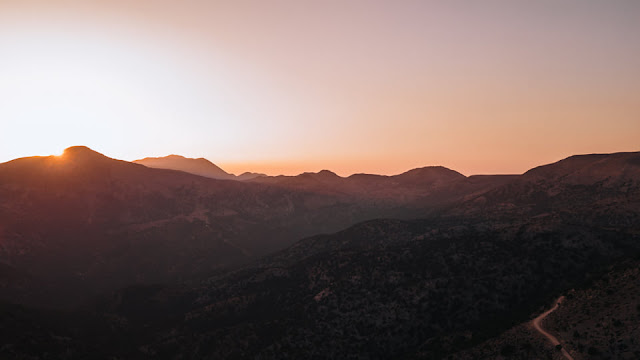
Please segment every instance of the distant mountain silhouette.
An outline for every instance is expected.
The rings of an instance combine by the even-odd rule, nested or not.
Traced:
[[[604,181],[611,185],[616,185],[629,179],[637,179],[640,175],[640,153],[634,152],[620,152],[622,153],[606,154],[575,155],[552,164],[540,166],[525,172],[524,177],[532,180],[542,178],[549,180],[558,181],[575,184],[587,184],[599,181]]]
[[[241,181],[250,180],[259,177],[266,177],[267,175],[262,173],[246,172],[236,176],[236,179]]]
[[[233,175],[226,172],[219,167],[208,160],[203,158],[194,159],[192,158],[188,158],[178,155],[171,155],[164,157],[149,157],[139,160],[132,161],[135,163],[140,164],[152,168],[169,169],[182,171],[201,176],[217,179],[229,180],[237,178]]]
[[[397,199],[398,192],[403,192],[405,196],[417,196],[429,194],[436,188],[449,186],[453,183],[462,181],[467,178],[459,173],[440,166],[414,169],[399,175],[389,176],[366,174],[355,174],[348,177],[341,177],[327,169],[316,173],[309,172],[294,176],[259,177],[252,181],[300,189],[312,189],[317,191],[346,193],[352,195],[377,198]]]
[[[431,166],[411,170],[401,174],[392,176],[368,174],[355,174],[348,177],[341,177],[330,171],[324,170],[317,173],[305,173],[295,176],[280,176],[255,178],[249,182],[267,184],[284,188],[305,191],[309,191],[335,197],[347,202],[355,201],[377,206],[391,207],[396,209],[395,217],[408,218],[419,216],[424,216],[436,209],[461,201],[474,194],[482,194],[489,190],[500,186],[512,180],[517,176],[502,175],[498,176],[475,176],[467,177],[453,170],[440,166]]]
[[[245,172],[239,175],[228,173],[208,160],[203,158],[194,159],[185,157],[178,155],[170,155],[165,157],[149,157],[142,159],[133,161],[133,163],[141,164],[148,167],[153,168],[177,170],[197,175],[215,179],[228,180],[235,180],[244,181],[253,179],[259,177],[266,177],[266,174],[250,172]]]
[[[336,231],[363,220],[385,217],[411,218],[434,211],[445,204],[461,200],[467,191],[487,191],[500,183],[484,182],[479,190],[463,176],[444,168],[426,172],[422,178],[417,173],[405,182],[404,177],[374,177],[365,184],[355,178],[342,178],[329,171],[303,174],[293,177],[258,177],[250,181],[222,181],[175,170],[149,168],[143,165],[109,158],[86,147],[70,147],[60,156],[20,158],[0,165],[0,237],[3,245],[0,249],[0,260],[21,272],[30,273],[38,283],[49,284],[49,290],[62,287],[68,291],[56,291],[52,297],[33,297],[41,299],[66,301],[64,294],[79,294],[79,288],[86,292],[110,290],[130,282],[141,283],[173,281],[196,274],[236,265],[263,253],[279,249],[304,236]],[[452,182],[443,182],[441,177],[450,178]]]

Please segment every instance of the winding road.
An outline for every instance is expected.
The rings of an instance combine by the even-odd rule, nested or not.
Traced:
[[[549,333],[542,328],[541,323],[547,316],[553,312],[558,308],[560,303],[564,300],[565,296],[560,296],[556,301],[554,306],[550,309],[540,315],[533,320],[532,321],[532,326],[541,334],[550,340],[554,347],[560,344],[559,340],[554,336]],[[561,352],[564,356],[566,358],[570,360],[574,360],[573,357],[562,347]]]

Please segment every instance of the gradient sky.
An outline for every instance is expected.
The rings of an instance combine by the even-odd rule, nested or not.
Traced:
[[[231,172],[253,171],[291,174],[328,168],[342,175],[362,172],[392,174],[425,165],[443,165],[468,175],[480,173],[520,173],[536,165],[552,162],[573,154],[640,150],[640,1],[628,0],[471,1],[241,0],[215,1],[16,1],[0,0],[0,162],[23,156],[57,154],[70,145],[86,145],[108,156],[128,160],[174,153],[190,157],[205,157]]]

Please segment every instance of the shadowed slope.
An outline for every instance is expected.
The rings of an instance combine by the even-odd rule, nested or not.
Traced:
[[[587,184],[599,181],[603,181],[607,183],[615,182],[616,185],[628,179],[638,179],[640,176],[640,152],[621,152],[623,153],[603,154],[575,155],[552,164],[544,165],[527,171],[523,176],[527,179],[533,180],[543,178],[549,180],[554,180],[574,184]]]

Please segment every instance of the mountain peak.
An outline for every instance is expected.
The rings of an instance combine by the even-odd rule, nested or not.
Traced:
[[[189,158],[179,155],[172,154],[164,157],[150,157],[133,161],[134,163],[141,164],[147,167],[169,169],[182,171],[201,176],[217,179],[235,179],[234,175],[228,173],[210,161],[204,158]]]
[[[306,178],[314,179],[329,180],[338,179],[342,178],[335,173],[329,170],[324,169],[316,173],[312,172],[305,172],[297,176],[299,178]]]
[[[330,177],[335,178],[339,177],[337,174],[329,170],[328,170],[325,169],[318,172],[317,175],[324,177]]]
[[[80,145],[76,146],[72,146],[65,149],[63,153],[65,154],[82,153],[98,153],[86,146]]]
[[[106,156],[100,153],[93,150],[86,146],[73,146],[65,149],[61,157],[77,160],[87,160],[107,158]]]
[[[436,176],[443,177],[460,178],[464,178],[465,176],[456,171],[450,169],[443,166],[425,166],[427,167],[416,168],[395,176],[406,177],[425,177],[423,176],[431,177]]]
[[[241,181],[247,180],[251,180],[256,178],[267,177],[267,175],[262,173],[248,172],[244,172],[236,177],[238,181],[239,180],[243,180]]]

